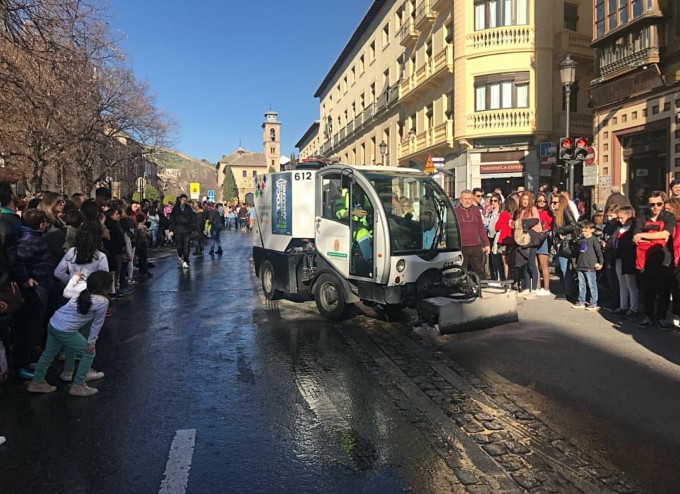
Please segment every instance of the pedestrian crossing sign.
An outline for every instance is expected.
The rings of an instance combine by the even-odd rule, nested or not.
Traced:
[[[433,161],[431,155],[428,155],[427,160],[425,164],[424,171],[426,173],[431,174],[435,173],[435,169]]]

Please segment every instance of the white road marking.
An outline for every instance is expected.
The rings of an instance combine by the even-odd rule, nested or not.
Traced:
[[[160,487],[159,494],[182,494],[186,493],[189,477],[189,471],[191,466],[196,436],[196,429],[177,430],[170,448],[168,460],[166,465],[164,477]]]

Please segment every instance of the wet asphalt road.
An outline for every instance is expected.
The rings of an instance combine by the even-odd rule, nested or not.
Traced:
[[[665,411],[660,407],[676,405],[677,386],[674,361],[643,365],[649,354],[632,351],[629,334],[617,330],[598,343],[587,331],[601,316],[557,312],[548,304],[521,307],[522,323],[464,336],[424,340],[403,326],[361,316],[336,324],[320,319],[312,303],[266,302],[251,268],[251,235],[224,231],[225,256],[195,258],[188,273],[179,269],[173,251],[162,250],[153,279],[138,284],[136,296],[116,302],[100,338],[95,366],[107,376],[94,384],[101,392],[92,398],[72,398],[57,377],[62,363],[56,363],[47,379],[60,387],[54,395],[29,395],[18,380],[0,386],[0,432],[9,439],[0,449],[0,493],[132,493],[185,492],[181,480],[177,490],[161,490],[173,478],[187,479],[186,493],[297,493],[584,492],[673,492],[675,474],[662,474],[665,465],[676,465],[675,428],[664,439],[657,428],[665,421],[677,425],[676,410]],[[195,446],[180,451],[190,457],[190,469],[167,470],[177,453],[170,445],[188,431],[195,431]],[[632,427],[635,418],[644,413],[662,415],[644,427]],[[658,376],[665,400],[655,405],[652,385]],[[657,342],[671,359],[670,340]],[[598,374],[597,358],[606,365]],[[636,467],[635,454],[644,456]],[[559,321],[546,324],[557,313]]]
[[[188,484],[189,493],[254,492],[366,492],[435,491],[429,469],[432,453],[416,432],[399,416],[329,324],[312,313],[289,314],[283,320],[279,311],[266,311],[257,280],[252,273],[250,235],[224,232],[225,256],[194,258],[189,272],[178,269],[176,258],[169,250],[157,262],[154,279],[141,282],[134,297],[114,303],[114,316],[106,321],[93,367],[106,373],[106,378],[91,384],[101,390],[95,397],[78,399],[68,395],[66,386],[56,378],[62,363],[55,363],[47,380],[60,388],[51,395],[29,395],[17,380],[0,387],[0,430],[9,440],[0,450],[0,493],[159,493],[171,443],[177,430],[196,429],[196,441]]]

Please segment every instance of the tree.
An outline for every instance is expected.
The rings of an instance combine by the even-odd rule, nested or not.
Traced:
[[[156,188],[149,184],[146,184],[144,192],[144,199],[147,199],[151,201],[156,201],[161,199],[161,194]],[[141,198],[139,196],[139,191],[134,191],[132,198],[135,201],[140,202]]]
[[[276,173],[276,171],[274,167],[272,166],[270,166],[268,170],[268,173]]]
[[[233,199],[239,197],[239,193],[238,189],[233,172],[230,166],[226,166],[224,170],[223,197],[223,202],[229,202]]]

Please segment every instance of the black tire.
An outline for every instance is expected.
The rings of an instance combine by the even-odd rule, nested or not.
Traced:
[[[279,300],[282,296],[282,292],[274,288],[274,283],[275,275],[273,265],[270,260],[265,260],[262,265],[260,271],[260,276],[263,293],[268,300]]]
[[[345,315],[348,304],[346,303],[342,286],[336,277],[327,273],[320,275],[315,284],[314,292],[314,296],[317,308],[320,314],[324,317],[331,320],[341,320]]]

